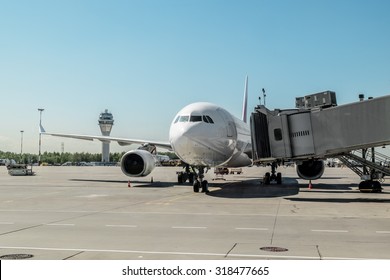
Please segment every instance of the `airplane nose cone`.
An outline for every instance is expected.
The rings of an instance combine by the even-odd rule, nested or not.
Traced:
[[[227,139],[218,135],[218,131],[209,126],[200,124],[190,124],[181,125],[176,126],[170,130],[170,142],[175,152],[179,157],[182,160],[188,164],[195,166],[214,166],[222,163],[228,160],[231,156],[233,152],[232,146],[226,146]]]

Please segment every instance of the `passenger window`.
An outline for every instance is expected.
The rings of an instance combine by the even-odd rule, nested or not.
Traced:
[[[201,122],[202,121],[202,117],[200,116],[191,116],[190,118],[190,122]]]
[[[180,116],[179,122],[188,122],[189,120],[189,116]]]
[[[278,129],[274,129],[274,136],[276,141],[281,141],[283,139],[282,135],[282,131],[279,127]]]

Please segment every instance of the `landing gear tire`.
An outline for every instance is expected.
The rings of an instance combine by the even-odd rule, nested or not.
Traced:
[[[183,184],[183,176],[180,172],[180,174],[178,174],[178,184]]]
[[[195,183],[194,182],[194,175],[195,174],[191,173],[188,175],[188,179],[191,184]]]
[[[202,190],[202,192],[207,193],[209,193],[208,186],[208,182],[209,181],[205,180],[201,182]]]
[[[282,175],[279,171],[279,173],[277,173],[276,180],[277,184],[280,185],[282,184]]]
[[[197,193],[198,191],[199,193],[200,187],[200,182],[197,180],[195,180],[193,184],[193,191]]]
[[[268,171],[263,178],[263,184],[265,185],[269,185],[271,180],[270,174]]]

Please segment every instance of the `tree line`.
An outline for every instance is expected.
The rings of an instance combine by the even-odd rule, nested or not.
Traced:
[[[72,153],[67,152],[63,153],[55,152],[45,152],[41,154],[41,162],[46,163],[52,165],[60,165],[69,162],[75,163],[82,162],[100,162],[102,157],[101,153]],[[6,152],[0,151],[0,159],[14,159],[16,162],[21,163],[29,164],[38,162],[38,154],[23,153],[22,156],[20,153]],[[125,152],[117,153],[110,153],[110,162],[119,162]],[[172,159],[177,158],[175,154],[170,152],[165,153],[159,153],[167,155]]]

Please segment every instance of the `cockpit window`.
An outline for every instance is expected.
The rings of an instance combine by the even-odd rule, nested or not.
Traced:
[[[208,122],[213,124],[214,123],[212,119],[210,119],[212,118],[208,116],[204,116],[207,118]]]
[[[190,122],[201,122],[202,121],[202,117],[200,116],[191,116],[190,118]]]
[[[177,117],[174,122],[174,123],[183,122],[202,122],[213,124],[214,122],[211,118],[210,116],[205,115],[201,116],[195,115],[190,116],[186,115],[181,115],[183,116],[177,116]]]
[[[189,116],[180,116],[179,122],[188,122],[189,120]]]

